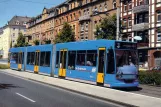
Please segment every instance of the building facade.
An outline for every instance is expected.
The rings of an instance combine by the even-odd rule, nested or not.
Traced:
[[[26,31],[26,24],[29,20],[30,19],[29,17],[15,16],[8,22],[8,24],[1,28],[0,29],[1,29],[0,32],[0,53],[3,57],[1,58],[8,58],[8,50],[11,48],[9,47],[13,47],[17,42],[17,39],[20,32],[25,35]]]
[[[96,25],[100,23],[103,18],[107,17],[107,12],[109,16],[110,15],[116,14],[116,10],[117,8],[120,4],[120,0],[67,0],[67,1],[50,9],[47,9],[45,8],[42,13],[38,16],[34,18],[28,22],[28,31],[27,29],[28,42],[33,42],[33,40],[38,39],[39,39],[42,41],[44,40],[41,40],[45,38],[51,39],[52,42],[61,30],[64,22],[68,22],[71,26],[72,27],[75,34],[75,38],[77,41],[84,40],[91,40],[95,39],[95,35],[94,34],[96,26]],[[46,28],[48,25],[49,27],[50,29],[49,33],[44,33],[42,32],[46,32],[47,29]],[[52,14],[50,18],[47,17],[51,14]],[[94,12],[99,12],[96,14],[94,14]],[[51,26],[50,27],[49,24],[50,22]],[[43,17],[44,15],[44,19]]]
[[[155,66],[161,66],[161,22],[161,0],[121,0],[121,11],[122,29],[122,34],[121,34],[124,39],[130,41],[134,41],[138,42],[139,61],[139,65],[143,67],[151,69],[152,68]],[[134,40],[135,36],[139,36],[143,39],[141,40]]]
[[[53,41],[54,39],[54,21],[53,17],[55,13],[55,8],[51,8],[51,9],[44,8],[42,12],[43,13],[35,17],[31,18],[32,19],[28,21],[27,24],[26,40],[28,42],[32,45],[34,44],[32,43],[36,40],[41,40],[42,44],[44,42],[42,41],[49,40]]]

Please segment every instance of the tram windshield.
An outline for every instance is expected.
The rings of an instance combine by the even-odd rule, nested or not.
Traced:
[[[137,56],[137,52],[133,50],[116,50],[116,67],[119,68],[117,67],[130,66],[136,66],[137,68],[137,60],[138,62]]]

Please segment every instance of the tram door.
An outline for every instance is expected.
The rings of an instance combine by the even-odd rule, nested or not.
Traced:
[[[67,60],[66,62],[67,56],[67,51],[68,50],[64,49],[60,51],[60,57],[59,70],[59,77],[66,77],[66,64]]]
[[[38,73],[39,71],[39,65],[40,55],[40,51],[36,51],[35,54],[35,61],[34,65],[35,63],[34,68],[34,73]]]
[[[106,52],[106,48],[99,48],[98,61],[98,67],[97,80],[98,85],[99,84],[103,84],[104,82],[104,78],[105,66]]]
[[[18,54],[18,70],[21,70],[22,69],[23,59],[23,54],[24,53],[20,52]]]

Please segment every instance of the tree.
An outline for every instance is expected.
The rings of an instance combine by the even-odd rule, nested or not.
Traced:
[[[55,38],[54,43],[59,43],[70,42],[75,41],[75,36],[73,30],[70,25],[71,24],[69,24],[66,22],[65,22],[62,29],[56,37],[56,40]]]
[[[45,41],[44,39],[45,44],[51,44],[51,40],[46,39]]]
[[[36,45],[39,45],[39,40],[35,40],[32,42]]]
[[[25,38],[22,33],[21,31],[18,36],[17,43],[13,46],[16,47],[22,47],[26,46],[27,43],[25,42]]]
[[[104,18],[100,24],[101,25],[97,25],[96,28],[96,32],[93,34],[95,34],[97,39],[105,39],[112,40],[116,39],[116,19],[117,21],[116,16],[114,13],[114,15],[106,17],[107,18]]]

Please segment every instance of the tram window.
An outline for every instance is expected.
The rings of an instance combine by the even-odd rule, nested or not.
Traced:
[[[114,53],[113,49],[109,49],[107,55],[108,56],[107,63],[107,69],[106,73],[109,74],[113,74],[115,69],[114,57]]]
[[[27,64],[30,64],[31,54],[31,52],[28,52],[27,55]]]
[[[76,64],[78,65],[85,66],[85,63],[86,51],[77,51],[77,63]]]
[[[86,65],[89,66],[96,66],[97,52],[97,50],[88,50],[87,52],[87,56]]]
[[[57,51],[56,54],[56,66],[54,67],[58,68],[59,66],[58,67],[59,63],[59,51]]]
[[[46,52],[45,65],[49,67],[50,65],[50,60],[51,52]]]
[[[22,64],[24,64],[24,52],[22,52]]]
[[[35,52],[31,52],[31,58],[30,63],[33,65],[35,61]]]
[[[49,67],[50,65],[50,52],[46,51],[48,52],[41,52],[40,57],[40,66],[44,66]]]
[[[76,51],[69,51],[68,54],[68,69],[74,70],[75,68],[75,61],[76,55]]]
[[[18,64],[18,53],[12,53],[12,57],[11,58],[13,62],[14,60],[14,63]]]
[[[40,66],[44,66],[45,62],[45,52],[41,52],[40,55]]]
[[[35,53],[36,52],[28,52],[27,55],[27,64],[32,65],[34,65]]]

